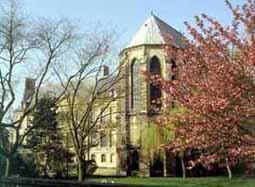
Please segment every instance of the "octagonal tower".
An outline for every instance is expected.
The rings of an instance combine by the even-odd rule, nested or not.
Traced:
[[[120,54],[120,62],[122,66],[122,74],[124,78],[120,84],[121,90],[125,90],[124,98],[118,103],[118,111],[124,111],[120,116],[118,149],[117,149],[119,161],[120,174],[146,176],[153,176],[153,170],[158,172],[162,176],[167,175],[165,159],[159,161],[157,168],[153,168],[153,162],[150,155],[146,154],[143,150],[144,133],[149,126],[154,124],[152,122],[155,118],[160,117],[160,111],[163,104],[161,100],[164,96],[160,89],[154,86],[147,81],[146,80],[145,72],[151,75],[161,76],[169,80],[169,63],[167,63],[167,55],[164,46],[171,45],[177,49],[183,47],[182,42],[182,34],[153,14],[145,21],[145,22],[134,36],[130,43],[124,48]],[[173,59],[171,63],[175,63]]]

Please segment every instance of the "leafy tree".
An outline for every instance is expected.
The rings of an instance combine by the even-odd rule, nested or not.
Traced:
[[[160,80],[162,88],[168,93],[170,98],[169,102],[174,102],[175,105],[187,109],[182,115],[171,116],[175,121],[175,128],[176,138],[168,145],[176,151],[191,149],[196,149],[200,150],[200,157],[191,164],[191,168],[200,162],[209,168],[213,163],[220,163],[225,166],[228,172],[229,178],[232,177],[231,167],[241,162],[254,162],[255,144],[255,139],[250,129],[254,127],[255,105],[255,84],[254,80],[255,50],[255,34],[254,30],[255,20],[255,1],[249,0],[242,6],[233,7],[229,1],[225,1],[233,16],[232,24],[227,27],[224,26],[216,20],[204,14],[200,16],[196,17],[196,27],[186,23],[188,33],[190,34],[190,39],[184,39],[185,49],[178,49],[171,47],[166,47],[170,58],[175,57],[178,61],[178,73],[177,80]]]
[[[51,168],[57,175],[63,168],[63,160],[72,156],[70,152],[63,147],[61,127],[57,121],[57,107],[55,101],[55,99],[47,95],[40,98],[39,102],[33,113],[32,120],[32,125],[38,126],[32,130],[28,138],[28,146],[36,156],[37,164],[41,165],[44,175],[44,176],[48,176],[48,172]]]

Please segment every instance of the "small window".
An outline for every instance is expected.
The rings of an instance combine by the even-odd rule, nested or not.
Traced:
[[[92,146],[94,146],[98,144],[98,138],[99,140],[98,135],[96,132],[92,132],[91,137],[91,142]]]
[[[94,154],[91,155],[91,160],[95,160],[94,161],[96,160],[96,155]]]
[[[112,154],[111,153],[110,162],[113,163],[114,161],[114,156],[116,155]]]
[[[108,76],[109,74],[109,67],[107,65],[103,65],[103,76]]]
[[[112,140],[112,136],[113,134],[111,130],[109,133],[109,145],[111,148],[113,143]]]
[[[110,97],[116,98],[117,97],[117,93],[116,93],[115,89],[111,89],[110,92]]]
[[[106,162],[106,156],[107,155],[103,154],[101,156],[101,162],[104,163]]]
[[[105,132],[101,132],[100,139],[101,143],[101,147],[106,147],[107,145],[106,137],[106,133]]]

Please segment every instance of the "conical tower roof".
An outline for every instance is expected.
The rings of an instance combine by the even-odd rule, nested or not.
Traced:
[[[182,34],[169,25],[159,18],[152,13],[151,15],[141,27],[139,31],[135,34],[131,41],[127,46],[127,48],[129,48],[142,45],[162,45],[169,44],[169,40],[172,36],[172,45],[176,46],[177,47],[183,47],[182,40],[183,37]]]

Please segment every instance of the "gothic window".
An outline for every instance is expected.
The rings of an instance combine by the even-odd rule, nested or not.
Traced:
[[[104,163],[106,162],[106,156],[107,155],[103,154],[101,156],[101,162]]]
[[[161,69],[159,59],[155,56],[153,57],[152,58],[150,62],[150,66],[149,71],[150,71],[150,75],[161,75]]]
[[[156,84],[152,82],[150,85],[150,113],[156,113],[160,111],[162,103],[161,102],[161,91],[158,85],[154,85]],[[159,59],[155,56],[151,59],[149,66],[149,70],[150,76],[161,76],[161,68]]]
[[[136,109],[140,108],[139,107],[140,101],[140,84],[139,79],[140,71],[140,67],[139,63],[136,59],[132,62],[131,67],[131,108]]]

